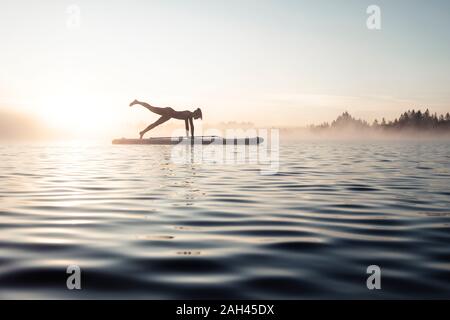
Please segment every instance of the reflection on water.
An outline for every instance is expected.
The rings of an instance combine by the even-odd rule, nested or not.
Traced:
[[[450,298],[450,292],[450,147],[450,143],[372,142],[293,142],[281,143],[279,172],[274,175],[261,175],[257,164],[243,163],[236,165],[187,163],[175,165],[171,160],[171,146],[111,146],[107,145],[0,146],[0,298],[355,298]],[[366,287],[366,267],[374,263],[382,268],[382,291],[369,291]],[[66,290],[66,269],[72,263],[82,268],[82,291]]]

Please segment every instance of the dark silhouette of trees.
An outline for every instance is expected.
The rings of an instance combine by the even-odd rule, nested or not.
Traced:
[[[354,118],[346,111],[335,120],[332,122],[331,127],[341,128],[345,127],[349,127],[349,126],[357,128],[365,128],[369,127],[369,124],[365,121],[360,119],[356,119]]]
[[[442,115],[438,116],[437,113],[431,114],[427,108],[425,112],[412,110],[413,111],[409,110],[401,115],[399,119],[395,121],[392,125],[385,126],[385,129],[397,130],[402,129],[409,129],[433,131],[440,130],[450,130],[450,116],[448,119]]]
[[[363,120],[354,118],[346,111],[330,124],[324,123],[318,126],[311,126],[311,128],[315,130],[332,129],[343,129],[347,128],[356,129],[372,129],[390,131],[412,130],[425,131],[450,132],[450,114],[448,111],[445,116],[443,115],[437,115],[437,113],[431,114],[427,108],[424,113],[420,110],[416,111],[413,109],[403,113],[397,118],[392,121],[387,122],[383,117],[380,123],[376,118],[371,125]]]
[[[325,122],[317,126],[311,126],[312,129],[325,129],[334,128],[341,129],[352,128],[356,128],[361,129],[370,128],[370,125],[365,121],[360,119],[356,119],[354,118],[346,111],[330,124],[327,122]]]

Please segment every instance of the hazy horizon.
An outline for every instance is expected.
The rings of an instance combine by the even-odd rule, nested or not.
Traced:
[[[138,131],[147,125],[145,119],[135,122],[123,123],[118,127],[116,137],[108,132],[104,132],[94,137],[88,132],[84,134],[47,126],[42,122],[23,113],[0,110],[0,141],[23,141],[27,142],[36,141],[63,141],[67,140],[101,142],[109,141],[113,138],[128,137],[138,137]],[[345,127],[330,127],[325,130],[320,130],[321,123],[311,123],[307,125],[280,126],[275,128],[280,130],[281,138],[286,139],[344,139],[412,139],[419,140],[432,138],[449,139],[450,135],[448,131],[421,130],[417,128],[406,128],[402,130],[386,131],[372,127],[364,128],[355,127],[351,123]],[[220,136],[233,135],[233,129],[244,130],[240,133],[250,134],[248,129],[256,129],[255,134],[259,134],[259,129],[270,129],[275,127],[259,126],[251,122],[238,122],[232,121],[219,123],[203,122],[198,123],[196,131],[197,135],[216,135],[221,132]],[[179,121],[173,121],[154,129],[149,136],[169,136],[182,134],[183,126]],[[387,123],[396,119],[385,119]]]

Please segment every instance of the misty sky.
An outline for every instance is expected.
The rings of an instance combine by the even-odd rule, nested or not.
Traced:
[[[302,125],[332,120],[345,110],[370,121],[377,117],[394,118],[408,108],[428,107],[434,112],[443,113],[450,110],[450,1],[377,0],[317,1],[257,1],[253,0],[209,1],[170,0],[162,1],[81,1],[42,0],[38,1],[2,0],[0,14],[0,108],[28,113],[52,125],[93,132],[111,130],[135,121],[151,122],[157,119],[143,109],[130,110],[126,105],[135,98],[158,105],[184,109],[199,106],[203,108],[205,122],[251,121],[259,125]],[[382,29],[377,32],[366,28],[366,9],[371,3],[381,7]],[[68,7],[74,3],[81,11],[79,27],[68,28]]]

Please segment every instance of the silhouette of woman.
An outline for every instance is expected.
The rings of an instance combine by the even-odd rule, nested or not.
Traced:
[[[136,100],[130,103],[130,107],[131,107],[137,104],[142,106],[146,108],[152,112],[157,114],[161,116],[159,119],[140,132],[140,139],[142,139],[145,133],[151,130],[161,124],[173,118],[174,119],[183,120],[185,121],[186,135],[189,136],[189,126],[191,131],[191,137],[194,138],[194,128],[193,119],[202,119],[202,112],[200,108],[198,108],[192,112],[187,110],[183,111],[177,111],[169,107],[164,108],[156,107],[152,106],[147,103]]]

